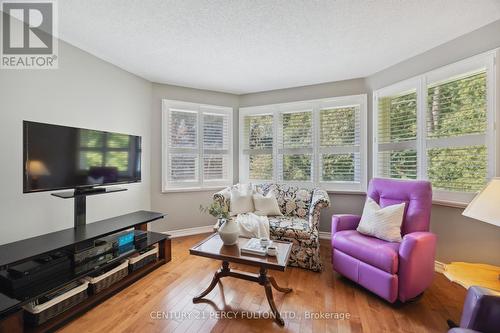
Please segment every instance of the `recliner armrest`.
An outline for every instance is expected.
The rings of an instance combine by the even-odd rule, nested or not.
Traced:
[[[355,230],[360,222],[361,216],[357,215],[349,214],[341,214],[337,215],[333,215],[332,217],[331,232],[332,237],[336,232],[346,230]]]
[[[489,289],[477,286],[471,286],[468,290],[463,309],[461,318],[460,327],[475,330],[486,333],[495,332],[500,328],[500,293]]]
[[[424,291],[432,282],[434,275],[435,252],[437,239],[436,235],[430,232],[414,232],[405,235],[399,248],[399,299],[404,302],[415,297]]]

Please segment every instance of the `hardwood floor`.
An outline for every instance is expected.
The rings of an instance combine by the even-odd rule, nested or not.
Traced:
[[[264,288],[254,283],[228,278],[223,279],[223,287],[216,288],[207,297],[208,303],[192,304],[192,298],[209,284],[220,262],[209,259],[189,255],[188,249],[208,234],[173,239],[173,260],[82,316],[62,328],[60,332],[229,332],[423,332],[447,332],[446,319],[459,320],[466,289],[448,281],[443,275],[436,273],[434,283],[419,300],[402,305],[391,305],[332,271],[330,260],[330,246],[328,241],[322,241],[322,256],[325,268],[321,274],[295,268],[287,268],[286,272],[270,271],[280,285],[290,287],[295,290],[287,295],[274,291],[276,304],[285,320],[285,328],[280,327],[269,317],[270,311],[265,295]],[[305,318],[306,313],[318,316],[322,313],[332,316],[344,316],[344,319],[319,319]],[[221,318],[224,314],[228,317],[239,311],[238,319]],[[255,271],[255,268],[235,265],[240,270]]]

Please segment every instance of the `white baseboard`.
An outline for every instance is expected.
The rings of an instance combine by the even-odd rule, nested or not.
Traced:
[[[446,264],[442,262],[439,261],[435,261],[435,265],[434,266],[435,272],[442,273],[446,270]]]
[[[183,229],[180,229],[162,232],[169,235],[173,238],[188,236],[193,235],[213,232],[213,225],[209,225],[209,226],[196,227]]]
[[[331,239],[331,233],[329,232],[319,231],[319,239],[329,239],[327,240]]]

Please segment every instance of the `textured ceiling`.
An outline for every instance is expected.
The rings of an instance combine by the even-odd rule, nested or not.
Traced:
[[[332,0],[328,1],[298,0],[275,1],[271,0],[134,0],[59,0],[60,38],[128,71],[154,82],[236,93],[245,93],[328,82],[367,76],[496,20],[500,19],[500,0]]]

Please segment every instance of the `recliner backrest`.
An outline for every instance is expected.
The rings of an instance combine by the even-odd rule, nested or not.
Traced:
[[[402,180],[378,178],[373,178],[370,182],[367,194],[382,207],[397,204],[402,202],[406,202],[405,213],[401,229],[401,234],[404,235],[408,233],[420,231],[429,231],[431,209],[432,207],[432,190],[431,183],[427,181],[415,180]]]

